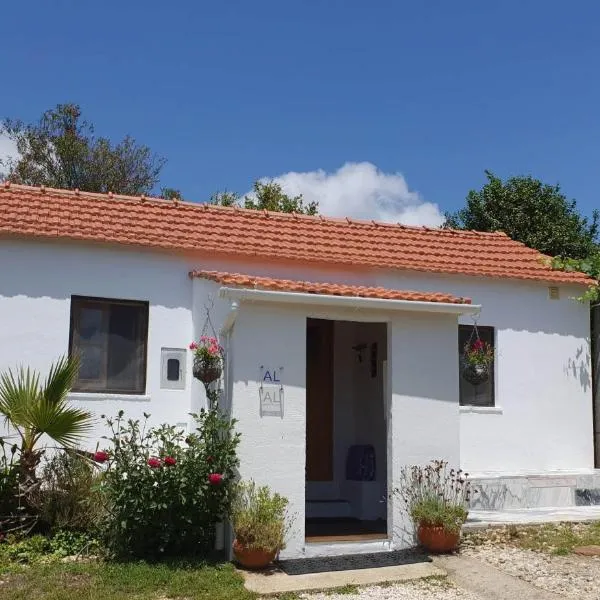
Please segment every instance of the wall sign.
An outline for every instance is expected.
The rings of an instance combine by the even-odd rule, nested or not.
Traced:
[[[259,408],[261,418],[270,416],[283,418],[284,414],[284,389],[282,381],[283,367],[267,367],[260,365]]]

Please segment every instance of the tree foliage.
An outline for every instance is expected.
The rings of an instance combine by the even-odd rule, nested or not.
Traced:
[[[578,259],[585,259],[597,251],[600,215],[596,210],[589,221],[578,212],[575,200],[568,200],[557,185],[548,185],[530,176],[516,176],[503,181],[491,172],[486,170],[487,182],[481,190],[471,190],[466,197],[466,206],[455,213],[446,215],[446,226],[461,229],[470,229],[482,231],[503,231],[512,238],[551,256],[562,256]]]
[[[317,214],[318,206],[318,202],[313,202],[305,203],[302,195],[290,196],[284,192],[281,185],[274,181],[256,181],[253,186],[253,191],[243,198],[234,192],[223,191],[215,193],[211,198],[211,203],[223,206],[242,206],[247,209],[256,210],[265,210],[277,212],[295,213],[311,215]]]
[[[0,170],[5,171],[3,178],[15,183],[104,193],[110,191],[117,193],[133,195],[150,193],[158,181],[160,172],[166,161],[152,153],[148,146],[138,145],[130,135],[114,145],[108,138],[94,136],[94,126],[82,118],[80,106],[74,104],[61,104],[45,112],[37,123],[27,124],[20,120],[6,119],[0,127],[0,131],[15,142],[19,157],[0,161]]]

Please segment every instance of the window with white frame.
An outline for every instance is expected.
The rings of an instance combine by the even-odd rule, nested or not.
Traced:
[[[79,392],[98,392],[122,394],[144,394],[146,385],[146,364],[149,303],[134,301],[72,296],[69,353],[80,357],[81,365],[78,378],[72,390]]]
[[[462,371],[459,364],[459,381],[460,405],[465,406],[486,406],[491,407],[495,406],[495,360],[491,366],[488,380],[477,385],[473,385],[462,376]],[[459,325],[458,332],[459,358],[463,354],[465,346],[471,338],[473,331],[473,325]],[[477,325],[477,328],[480,340],[489,344],[495,349],[495,331],[493,327]]]

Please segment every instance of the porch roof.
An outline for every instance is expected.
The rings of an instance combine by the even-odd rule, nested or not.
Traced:
[[[410,310],[429,310],[439,312],[477,312],[480,307],[471,304],[471,299],[438,292],[408,291],[377,287],[363,286],[324,282],[311,282],[225,272],[196,270],[190,273],[190,277],[207,279],[224,285],[221,291],[222,295],[237,299],[248,299],[306,303],[346,304],[358,302],[365,307],[380,308],[404,307]]]

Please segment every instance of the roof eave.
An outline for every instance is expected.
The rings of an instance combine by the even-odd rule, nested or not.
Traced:
[[[219,289],[220,296],[235,302],[259,302],[322,306],[335,306],[339,308],[359,308],[371,310],[423,312],[453,314],[457,315],[468,314],[478,314],[482,306],[465,303],[452,303],[389,299],[331,295],[296,292],[275,291],[258,289],[238,288],[224,286]]]

